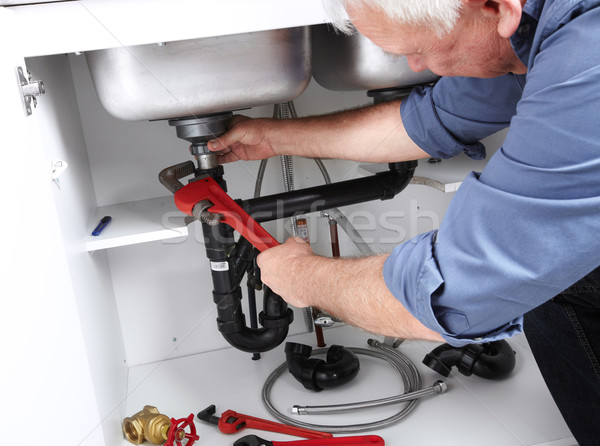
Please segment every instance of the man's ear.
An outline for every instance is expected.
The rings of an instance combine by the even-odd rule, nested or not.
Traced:
[[[522,10],[522,5],[525,3],[520,0],[462,0],[464,6],[478,10],[483,16],[493,18],[498,21],[497,29],[500,36],[504,38],[508,38],[514,34],[520,23]]]

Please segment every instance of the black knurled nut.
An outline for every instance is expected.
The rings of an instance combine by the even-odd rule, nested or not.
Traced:
[[[276,328],[287,327],[293,322],[294,318],[293,311],[288,308],[285,313],[281,316],[277,317],[270,317],[265,315],[264,311],[259,314],[259,321],[262,326],[266,328]]]
[[[201,169],[195,168],[195,174],[194,178],[189,181],[189,183],[197,181],[205,178],[210,177],[217,179],[224,175],[224,168],[220,165],[216,167],[211,169]]]
[[[246,327],[246,323],[243,314],[238,320],[234,321],[230,321],[224,322],[217,319],[217,326],[219,331],[224,334],[231,334],[235,333],[240,332]]]
[[[466,347],[465,348],[462,356],[460,361],[457,366],[458,370],[465,376],[471,376],[473,372],[473,368],[475,363],[483,351],[483,347],[479,344],[471,344]]]

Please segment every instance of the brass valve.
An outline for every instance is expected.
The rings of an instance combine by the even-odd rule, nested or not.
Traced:
[[[138,445],[146,440],[154,444],[164,444],[168,438],[168,433],[171,426],[171,419],[165,415],[160,414],[157,408],[146,404],[143,410],[130,417],[124,418],[122,426],[124,435],[127,440],[132,443]]]

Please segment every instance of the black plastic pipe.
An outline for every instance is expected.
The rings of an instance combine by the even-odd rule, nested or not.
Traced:
[[[255,288],[253,284],[248,279],[247,286],[247,292],[248,306],[250,326],[251,329],[258,329],[258,323],[256,301],[256,297]],[[252,360],[257,360],[261,357],[260,353],[253,352]]]
[[[478,344],[472,344],[462,347],[453,347],[448,344],[442,344],[424,357],[423,363],[435,371],[446,377],[449,376],[452,367],[456,366],[459,372],[466,376],[475,375],[485,379],[496,380],[505,378],[511,374],[516,364],[515,353],[507,341],[502,340],[493,342]]]
[[[218,328],[227,341],[237,349],[248,352],[257,353],[268,351],[282,343],[287,336],[290,325],[293,319],[293,313],[282,298],[265,287],[263,302],[264,307],[258,318],[263,328],[248,328],[241,306],[242,294],[239,285],[249,261],[252,251],[242,238],[238,245],[238,254],[233,239],[233,230],[225,225],[209,226],[203,223],[203,230],[206,240],[207,257],[216,265],[227,265],[227,271],[217,271],[211,267],[214,287],[213,298],[217,306]],[[389,164],[389,171],[378,173],[372,176],[242,201],[242,207],[259,222],[283,218],[295,215],[379,199],[383,200],[393,198],[409,184],[417,165],[416,161]],[[317,381],[322,383],[318,387],[327,386],[327,382],[339,384],[343,380],[335,370],[339,365],[321,366]],[[346,365],[346,354],[338,360],[344,361],[343,369]]]
[[[224,337],[231,345],[240,350],[251,353],[259,353],[271,350],[282,343],[287,336],[290,324],[293,320],[293,313],[282,298],[265,287],[263,299],[264,309],[259,316],[259,320],[263,328],[253,329],[246,326],[245,318],[241,310],[241,293],[239,286],[232,301],[222,300],[217,306],[218,316],[218,327]]]
[[[206,253],[211,263],[211,273],[213,284],[213,299],[217,307],[217,327],[227,341],[234,347],[245,352],[258,353],[270,350],[281,344],[287,336],[289,327],[293,319],[293,313],[282,298],[266,288],[263,299],[264,308],[258,317],[263,328],[248,328],[242,309],[242,293],[239,284],[240,273],[236,272],[234,232],[229,226],[222,224],[211,226],[203,223],[202,227],[205,240]]]
[[[229,343],[236,348],[246,352],[257,353],[268,351],[281,344],[286,337],[293,318],[293,313],[282,298],[266,288],[263,299],[264,307],[258,318],[263,328],[248,328],[241,306],[242,294],[239,285],[247,267],[255,253],[243,239],[236,245],[232,228],[224,224],[212,226],[202,223],[206,252],[210,261],[213,286],[213,299],[217,306],[217,320],[218,328]],[[242,201],[242,206],[258,222],[268,221],[285,217],[370,201],[391,199],[408,185],[417,165],[416,161],[389,164],[389,171],[378,173],[372,176]],[[205,171],[196,170],[193,162],[189,161],[164,169],[159,175],[160,182],[174,193],[182,187],[181,178],[193,174],[198,178],[209,174],[226,190],[222,167]]]
[[[375,200],[382,200],[391,199],[400,192],[409,184],[417,165],[416,161],[389,164],[390,170],[366,177],[281,193],[242,201],[242,208],[258,222],[262,222],[349,205]]]
[[[310,358],[312,350],[310,346],[302,344],[288,342],[285,347],[286,359],[289,371],[306,389],[318,391],[335,388],[350,382],[359,373],[360,365],[357,356],[350,350],[338,345],[333,345],[327,350],[326,361],[315,358]]]

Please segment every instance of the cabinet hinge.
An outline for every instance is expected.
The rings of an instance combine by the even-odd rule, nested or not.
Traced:
[[[45,93],[45,89],[43,81],[35,80],[31,80],[31,74],[27,69],[27,75],[22,67],[17,67],[16,70],[18,78],[20,91],[25,111],[26,116],[30,116],[32,113],[32,102],[35,108],[37,105],[37,97]]]

